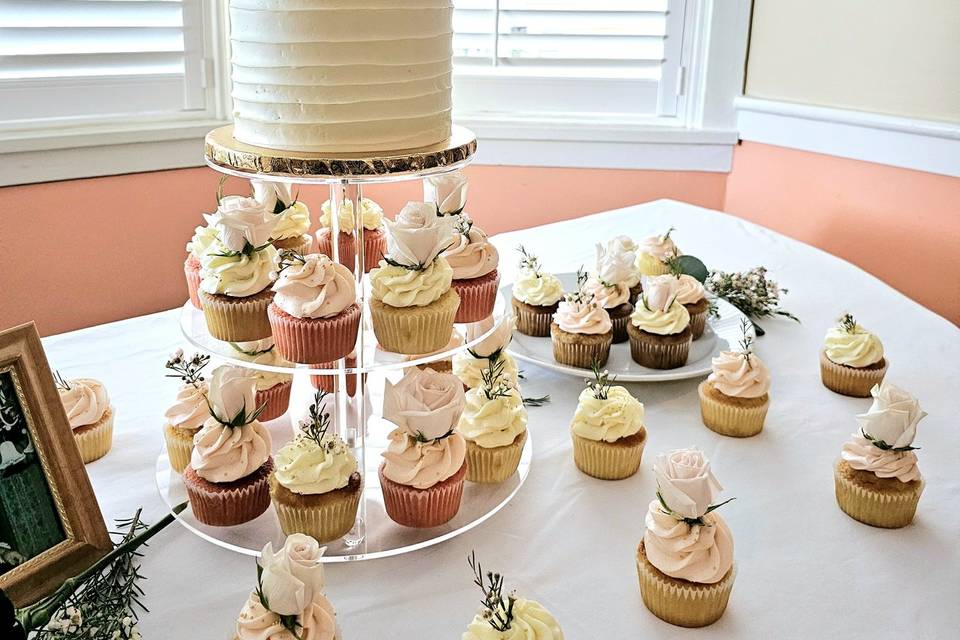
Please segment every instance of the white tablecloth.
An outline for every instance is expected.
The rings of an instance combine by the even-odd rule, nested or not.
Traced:
[[[546,270],[567,271],[593,259],[593,243],[621,233],[637,238],[674,228],[677,245],[717,269],[740,270],[763,264],[789,292],[783,305],[804,321],[775,320],[762,323],[768,333],[755,346],[773,373],[770,410],[763,434],[745,441],[721,437],[700,423],[696,380],[628,385],[645,406],[649,437],[641,472],[625,481],[605,482],[582,475],[574,466],[567,427],[583,382],[526,365],[525,395],[552,394],[550,405],[529,409],[535,456],[529,478],[513,501],[484,525],[447,543],[400,557],[329,566],[328,588],[346,639],[457,639],[477,608],[478,596],[465,560],[473,548],[486,565],[506,573],[508,585],[543,603],[558,617],[569,639],[717,637],[786,638],[955,638],[960,624],[960,443],[958,385],[960,378],[960,330],[849,263],[750,223],[713,211],[670,201],[660,201],[496,237],[506,281],[512,276],[518,242],[540,255]],[[916,394],[930,415],[921,423],[916,444],[926,484],[914,524],[902,530],[877,530],[849,519],[834,503],[832,468],[842,442],[855,430],[854,414],[865,410],[870,401],[839,396],[820,386],[817,353],[826,327],[847,310],[882,338],[891,364],[888,378]],[[656,452],[694,445],[704,448],[727,495],[738,499],[722,509],[734,535],[738,573],[727,613],[717,624],[698,632],[662,623],[645,609],[639,595],[633,559],[646,508],[655,488],[651,465]],[[115,441],[109,456],[87,467],[106,518],[127,516],[143,504],[147,520],[155,520],[164,510],[154,483],[154,463],[162,444],[162,416],[177,383],[163,377],[165,356],[183,343],[175,310],[47,338],[45,343],[51,364],[71,376],[91,376],[104,380],[117,409]],[[220,640],[231,637],[233,621],[255,580],[254,560],[213,546],[174,524],[151,544],[144,562],[146,601],[151,610],[141,624],[147,639]]]

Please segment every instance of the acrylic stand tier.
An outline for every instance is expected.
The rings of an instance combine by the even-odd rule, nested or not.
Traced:
[[[313,394],[309,376],[324,376],[336,386],[328,401],[338,433],[354,450],[363,479],[363,494],[354,528],[344,538],[327,544],[326,561],[338,562],[390,556],[421,549],[464,533],[491,517],[513,497],[528,475],[532,454],[532,438],[528,435],[517,473],[500,485],[465,484],[460,511],[448,524],[429,529],[412,529],[394,523],[385,513],[377,471],[392,425],[380,416],[385,379],[398,380],[404,368],[445,360],[479,342],[494,330],[509,309],[508,301],[497,297],[492,326],[461,346],[418,358],[382,351],[377,345],[365,304],[370,287],[361,267],[365,262],[360,203],[364,184],[411,181],[460,169],[470,163],[476,149],[476,139],[469,130],[456,126],[450,139],[440,144],[400,152],[326,155],[265,149],[242,144],[233,139],[231,125],[211,131],[205,139],[206,164],[227,175],[301,184],[327,184],[333,212],[346,200],[352,201],[356,218],[354,228],[358,301],[363,313],[354,362],[338,361],[335,368],[319,369],[304,365],[277,367],[239,360],[229,345],[211,337],[201,312],[186,302],[181,313],[181,328],[188,342],[219,360],[249,368],[289,374],[294,378],[288,414],[265,424],[273,437],[274,452],[293,436],[293,426],[305,415]],[[283,535],[272,507],[257,519],[234,527],[211,527],[198,522],[187,508],[177,520],[199,536],[218,545],[244,554],[257,555],[266,542],[282,543]],[[161,497],[172,506],[187,499],[181,477],[171,470],[165,452],[157,459],[156,478]],[[339,233],[339,217],[331,214],[332,238]],[[339,260],[339,242],[331,242],[334,260]],[[465,337],[467,326],[456,326]]]

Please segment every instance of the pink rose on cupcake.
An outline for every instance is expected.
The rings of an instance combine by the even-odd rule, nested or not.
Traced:
[[[672,275],[661,275],[657,276],[643,276],[642,280],[643,294],[643,298],[647,307],[652,311],[659,311],[664,312],[668,311],[676,299],[679,285],[676,277]]]
[[[654,471],[658,483],[659,493],[668,508],[678,517],[695,519],[704,516],[714,502],[722,487],[712,473],[709,462],[702,452],[696,448],[676,450],[659,454],[654,465]]]
[[[429,368],[421,369],[413,367],[407,369],[402,379],[396,385],[386,381],[383,411],[383,416],[413,436],[422,435],[427,441],[443,437],[457,424],[465,406],[465,398],[462,384],[459,379],[450,374],[437,372]]]

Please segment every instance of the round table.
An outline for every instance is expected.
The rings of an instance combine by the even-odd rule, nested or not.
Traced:
[[[545,604],[559,620],[567,638],[589,640],[651,637],[942,638],[960,629],[960,429],[956,426],[960,408],[960,330],[849,263],[766,229],[716,211],[665,200],[496,236],[504,282],[512,280],[518,243],[539,255],[546,270],[569,271],[593,263],[594,243],[622,233],[638,238],[676,228],[672,236],[683,251],[697,255],[711,268],[742,271],[761,264],[788,292],[782,305],[802,319],[801,325],[785,319],[760,322],[768,334],[756,341],[755,350],[772,371],[771,405],[763,433],[743,441],[719,436],[701,425],[695,380],[626,385],[645,404],[648,440],[640,473],[624,481],[606,482],[585,476],[574,467],[568,427],[583,381],[525,365],[524,395],[551,394],[550,404],[528,409],[535,445],[531,475],[514,500],[484,525],[442,545],[398,557],[328,566],[327,589],[346,639],[457,639],[478,608],[479,590],[473,586],[466,558],[473,549],[486,567],[505,573],[506,587]],[[882,338],[891,367],[886,378],[914,394],[930,415],[920,423],[916,443],[926,486],[913,525],[900,530],[875,529],[852,520],[839,510],[833,496],[832,465],[870,400],[843,397],[826,390],[819,381],[818,352],[826,328],[847,311]],[[727,612],[715,625],[699,631],[684,630],[657,620],[641,603],[634,560],[647,506],[656,489],[651,464],[659,451],[692,446],[703,448],[732,502],[722,510],[734,536],[738,573]],[[167,355],[184,344],[174,310],[45,338],[50,365],[69,377],[90,376],[104,381],[117,411],[113,450],[87,467],[107,522],[143,507],[146,520],[157,520],[163,509],[154,481],[154,464],[162,445],[163,413],[175,394],[177,382],[163,377]],[[231,639],[235,617],[255,583],[254,559],[213,546],[174,523],[150,544],[143,566],[147,607],[140,626],[146,638]]]

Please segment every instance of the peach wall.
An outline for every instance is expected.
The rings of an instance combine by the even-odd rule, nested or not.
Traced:
[[[852,262],[955,323],[960,323],[960,181],[956,178],[744,141],[735,151],[733,169],[727,181],[724,210],[820,248]]]
[[[41,334],[46,335],[175,307],[186,300],[182,269],[185,242],[201,219],[200,212],[212,210],[218,174],[206,168],[197,168],[0,188],[0,286],[6,302],[0,308],[0,328],[35,319]],[[712,208],[722,208],[726,175],[717,173],[562,169],[496,166],[477,166],[467,169],[471,180],[470,212],[491,234],[661,198],[673,198]],[[416,183],[372,186],[368,191],[391,215],[407,200],[423,197]],[[316,213],[326,194],[322,186],[303,189],[301,197]],[[241,180],[231,180],[225,188],[228,193],[242,193],[245,189]]]

